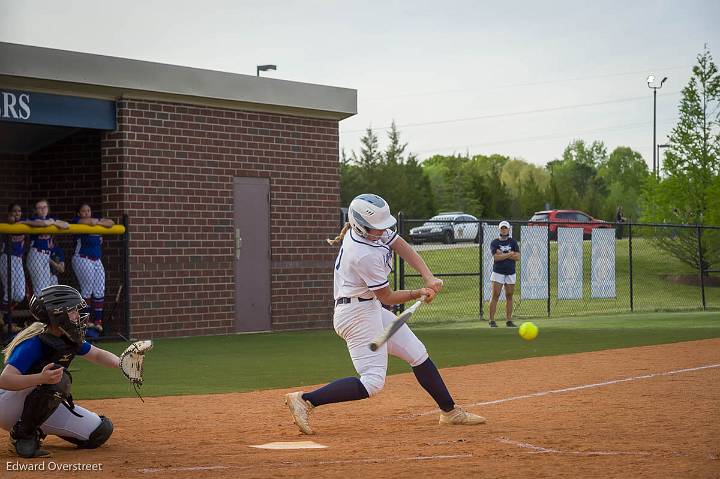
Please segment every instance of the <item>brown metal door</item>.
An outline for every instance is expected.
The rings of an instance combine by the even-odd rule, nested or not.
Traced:
[[[270,211],[269,178],[257,178],[235,177],[234,182],[234,224],[235,246],[234,244],[236,298],[235,303],[235,328],[236,332],[269,331],[271,327],[270,288],[270,236],[269,223]]]

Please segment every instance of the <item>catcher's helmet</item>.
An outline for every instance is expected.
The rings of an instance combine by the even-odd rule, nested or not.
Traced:
[[[348,213],[349,222],[355,232],[363,237],[367,237],[369,229],[383,230],[391,227],[396,224],[396,219],[391,215],[389,206],[384,199],[377,195],[373,194],[361,194],[354,198],[349,206]]]
[[[78,291],[68,285],[53,285],[44,289],[37,295],[33,295],[30,301],[30,311],[36,320],[48,325],[59,327],[64,334],[75,343],[80,344],[84,341],[86,325],[89,313],[80,311],[88,306]],[[78,310],[79,316],[77,320],[71,320],[68,313]]]

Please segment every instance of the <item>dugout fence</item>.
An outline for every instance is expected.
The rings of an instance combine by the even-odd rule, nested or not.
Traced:
[[[60,229],[55,226],[33,227],[20,223],[0,223],[0,236],[3,251],[0,255],[0,277],[2,285],[2,315],[0,340],[7,340],[17,331],[34,321],[28,310],[29,300],[35,290],[54,284],[68,284],[90,298],[88,306],[91,321],[96,318],[96,309],[100,308],[98,317],[101,321],[102,333],[87,336],[93,340],[112,340],[129,338],[131,333],[130,296],[129,228],[127,215],[123,215],[122,224],[110,227],[71,224],[68,229]],[[82,234],[102,235],[102,256],[98,258],[79,254],[77,250],[77,237]],[[41,252],[30,247],[29,235],[41,235],[51,240],[52,249]],[[96,284],[98,275],[91,275],[91,285],[85,280],[81,286],[81,275],[90,273],[98,262],[102,263],[104,271],[104,284]],[[11,254],[18,251],[18,244],[22,245],[21,255]]]
[[[520,245],[521,259],[517,264],[517,282],[514,297],[514,317],[519,319],[655,311],[703,310],[720,308],[720,227],[682,224],[608,223],[596,228],[578,222],[572,225],[521,221],[511,221],[512,235]],[[465,220],[439,226],[446,228],[465,228],[464,238],[448,242],[446,237],[412,245],[436,275],[444,280],[443,299],[424,312],[416,321],[433,322],[487,320],[490,295],[490,274],[493,262],[489,249],[489,242],[498,236],[498,219],[481,219],[476,221]],[[395,254],[392,283],[396,289],[417,288],[422,286],[420,275]],[[427,219],[407,219],[401,212],[398,216],[398,233],[412,244],[411,229],[434,223]],[[503,294],[495,318],[501,320],[505,317]]]

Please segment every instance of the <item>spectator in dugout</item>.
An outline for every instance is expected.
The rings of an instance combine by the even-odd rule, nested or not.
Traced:
[[[64,254],[55,244],[52,236],[46,233],[30,235],[30,247],[27,258],[27,267],[32,283],[33,292],[37,294],[45,288],[58,283],[57,277],[51,269],[51,254],[56,258],[52,260],[57,273],[61,266],[64,271]],[[45,199],[41,199],[35,202],[35,213],[24,223],[34,227],[45,227],[53,225],[61,229],[70,228],[68,223],[50,216],[49,202]]]
[[[90,338],[99,336],[103,330],[102,322],[105,285],[105,271],[101,260],[103,236],[95,234],[84,234],[76,236],[75,252],[72,261],[72,266],[79,283],[81,296],[93,311],[88,327],[87,334]],[[89,203],[82,203],[78,209],[76,215],[71,222],[76,224],[97,225],[109,228],[115,225],[112,220],[93,214]]]
[[[9,339],[20,330],[19,326],[12,322],[12,309],[25,298],[26,285],[23,264],[23,259],[25,252],[25,235],[5,235],[0,246],[0,279],[3,289],[2,303],[0,307],[3,317],[2,331],[0,333],[5,333]],[[22,223],[22,207],[17,203],[12,203],[8,206],[7,215],[7,224]],[[10,271],[10,281],[8,281],[8,267]]]

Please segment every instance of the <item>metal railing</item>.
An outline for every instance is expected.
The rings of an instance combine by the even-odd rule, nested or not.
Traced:
[[[0,239],[2,246],[0,257],[0,283],[1,294],[0,341],[7,341],[15,333],[34,321],[28,310],[29,299],[35,291],[54,284],[65,284],[75,287],[87,301],[90,320],[87,337],[96,340],[130,338],[129,250],[129,237],[128,216],[123,215],[123,225],[107,228],[99,226],[73,225],[67,230],[61,230],[55,227],[32,227],[22,224],[0,223]],[[92,257],[76,253],[76,242],[78,234],[101,234],[103,239],[101,257]],[[29,235],[48,235],[49,248],[41,250],[30,246]]]

